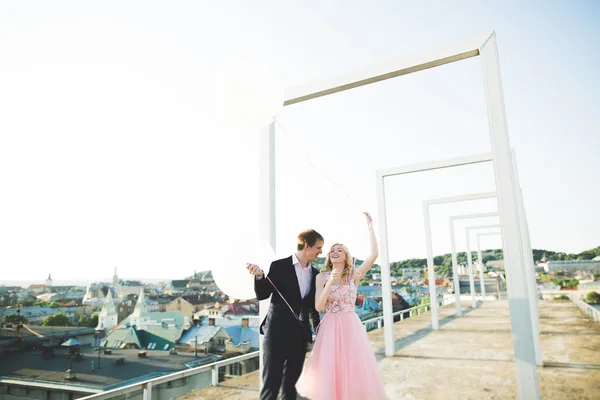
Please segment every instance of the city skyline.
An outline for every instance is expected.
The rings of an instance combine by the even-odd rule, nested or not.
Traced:
[[[600,100],[600,81],[593,70],[599,54],[587,51],[596,46],[598,6],[591,2],[540,7],[509,2],[498,5],[469,4],[461,7],[440,3],[409,7],[388,1],[370,9],[355,3],[298,6],[236,3],[212,5],[185,2],[170,8],[152,2],[108,3],[93,7],[72,1],[53,5],[35,2],[28,5],[0,4],[0,48],[7,61],[0,66],[0,183],[4,193],[0,201],[1,279],[18,281],[27,276],[101,280],[105,269],[129,271],[128,276],[153,280],[188,275],[200,265],[239,265],[262,258],[257,250],[258,144],[255,127],[246,131],[223,123],[213,85],[221,70],[244,72],[237,59],[275,70],[288,88],[435,47],[493,30],[497,32],[510,138],[516,153],[533,247],[575,253],[598,246],[600,218],[596,212],[599,126],[594,107]],[[479,61],[467,61],[289,107],[277,114],[278,256],[294,252],[295,234],[309,226],[321,232],[329,243],[342,240],[359,259],[368,252],[362,209],[376,214],[374,175],[376,169],[490,151]],[[390,260],[425,257],[421,204],[423,199],[495,190],[491,164],[392,178],[387,192]],[[496,211],[494,200],[439,207],[432,211],[434,253],[449,253],[447,217],[462,213]],[[500,238],[488,238],[481,245],[501,248]],[[457,234],[458,251],[464,251],[464,235]],[[321,172],[325,172],[340,188],[335,187]],[[303,21],[312,21],[308,32]]]

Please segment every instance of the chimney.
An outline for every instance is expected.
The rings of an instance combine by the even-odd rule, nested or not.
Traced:
[[[249,318],[242,318],[242,327],[249,327]]]
[[[209,326],[215,326],[215,318],[209,318],[208,322]]]
[[[75,372],[72,369],[72,364],[69,364],[69,369],[65,371],[65,375],[64,379],[67,380],[72,381],[77,379]]]

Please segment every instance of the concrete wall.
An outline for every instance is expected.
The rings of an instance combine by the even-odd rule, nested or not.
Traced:
[[[485,287],[486,294],[497,293],[504,290],[504,287],[501,287],[502,283],[498,280],[494,279],[485,279],[484,283]],[[470,285],[469,281],[461,280],[460,283],[460,292],[461,294],[470,292]],[[476,293],[480,293],[480,282],[478,277],[475,282],[475,289]]]
[[[9,385],[8,387],[4,387],[4,385],[0,385],[0,399],[5,400],[20,400],[29,399],[52,400],[64,400],[75,399],[87,396],[94,393],[74,392],[66,390],[61,391],[42,388]]]
[[[167,400],[185,395],[193,391],[205,388],[211,385],[212,379],[212,372],[209,371],[186,378],[178,379],[152,388],[152,400]],[[73,399],[84,397],[93,393],[71,392],[66,387],[64,391],[59,391],[35,387],[17,386],[9,385],[8,388],[0,384],[0,400],[23,400],[27,399],[54,400],[69,400],[71,394]],[[135,400],[143,400],[143,392],[140,388],[140,392],[134,392],[128,395],[128,399]]]
[[[178,311],[182,312],[185,316],[192,316],[194,313],[194,306],[184,299],[179,297],[174,300],[166,305],[165,311],[169,312],[170,311]]]
[[[166,384],[160,385],[157,387],[153,388],[152,395],[152,400],[168,400],[172,398],[176,398],[188,394],[193,391],[205,388],[211,385],[212,379],[212,371],[207,371],[207,372],[199,374],[180,380],[173,381]]]

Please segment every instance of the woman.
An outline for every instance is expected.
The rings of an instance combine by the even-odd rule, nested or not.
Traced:
[[[386,398],[382,379],[374,353],[364,327],[354,309],[358,285],[363,275],[371,268],[378,256],[378,249],[371,216],[365,212],[370,236],[370,254],[362,264],[354,270],[349,250],[342,244],[334,244],[327,256],[325,270],[316,277],[315,309],[320,312],[324,309],[326,313],[318,328],[316,340],[311,354],[306,362],[301,376],[296,385],[299,394],[312,400],[331,400],[338,399],[351,400],[382,399]]]

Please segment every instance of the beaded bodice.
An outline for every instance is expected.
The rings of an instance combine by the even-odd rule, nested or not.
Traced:
[[[325,311],[334,313],[341,312],[354,312],[357,290],[354,283],[354,279],[349,275],[346,282],[342,282],[341,284],[332,286],[325,305]],[[325,278],[328,279],[331,272],[326,272]]]

